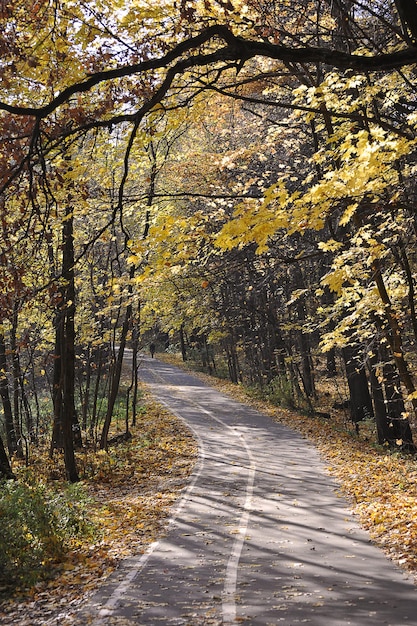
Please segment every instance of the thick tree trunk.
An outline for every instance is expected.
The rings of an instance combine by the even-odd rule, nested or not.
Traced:
[[[360,357],[352,347],[348,346],[342,350],[342,355],[344,360],[350,397],[350,404],[351,418],[358,430],[358,422],[373,416],[373,409],[366,372],[362,363]]]
[[[377,368],[381,366],[377,357],[373,356],[368,362],[370,377],[371,388],[375,419],[377,431],[378,442],[381,446],[385,443],[391,444],[392,433],[390,431],[385,401],[381,379],[381,374],[378,378]]]
[[[336,376],[337,372],[336,361],[336,353],[334,349],[330,349],[326,354],[326,373],[328,377],[332,377]]]
[[[373,274],[374,280],[378,290],[379,295],[383,304],[388,328],[385,332],[385,336],[390,347],[392,355],[398,371],[400,380],[408,394],[411,396],[411,402],[415,413],[417,414],[417,405],[416,388],[405,358],[403,350],[402,334],[397,315],[393,309],[391,301],[384,282],[379,262],[375,260],[372,265]],[[412,438],[408,422],[404,416],[402,427],[403,432],[407,435],[406,443],[410,451],[416,451]]]
[[[414,447],[411,429],[408,419],[406,417],[406,410],[401,389],[401,384],[398,373],[395,368],[392,362],[388,362],[384,364],[384,382],[387,410],[391,435],[391,439],[398,445],[407,450]]]
[[[227,359],[230,382],[237,383],[241,381],[240,370],[237,353],[235,348],[235,344],[232,337],[231,340],[226,342],[225,348]]]
[[[75,457],[75,446],[80,446],[81,442],[81,434],[75,408],[75,333],[74,322],[75,306],[74,301],[69,298],[65,317],[63,354],[65,357],[62,361],[62,399],[63,403],[62,418],[62,425],[64,457],[67,478],[70,482],[74,482],[78,481],[78,474]]]
[[[75,327],[74,323],[75,307],[74,262],[73,221],[73,209],[69,206],[66,210],[65,219],[63,223],[62,285],[61,290],[62,299],[56,321],[56,338],[53,388],[54,412],[54,426],[51,450],[62,445],[67,479],[71,482],[79,481],[75,457],[74,442],[80,443],[80,430],[75,409]]]
[[[416,0],[395,0],[395,4],[403,27],[404,33],[408,38],[410,44],[415,45],[417,44],[417,5]]]

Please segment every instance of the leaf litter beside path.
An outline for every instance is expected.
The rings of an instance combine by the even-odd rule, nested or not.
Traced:
[[[89,496],[89,515],[96,529],[95,541],[74,543],[64,561],[54,564],[55,571],[49,579],[37,584],[29,590],[23,590],[14,597],[0,603],[0,623],[4,625],[37,626],[64,626],[76,623],[76,612],[88,596],[99,587],[122,559],[145,551],[146,547],[163,534],[172,506],[186,485],[196,459],[197,449],[193,436],[182,422],[150,399],[146,399],[146,411],[138,416],[137,426],[132,431],[132,439],[109,449],[109,453],[86,451],[77,454],[80,472],[84,477],[82,482]]]

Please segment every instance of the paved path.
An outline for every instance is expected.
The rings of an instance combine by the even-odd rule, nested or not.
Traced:
[[[155,359],[143,358],[139,373],[154,395],[190,426],[199,442],[200,454],[192,479],[170,523],[166,536],[152,546],[148,553],[126,561],[94,598],[88,609],[96,626],[123,624],[185,626],[246,624],[252,626],[284,625],[337,626],[342,625],[368,626],[417,624],[417,589],[370,541],[351,516],[344,500],[337,495],[337,485],[327,474],[315,448],[294,432],[250,408],[234,401],[200,382],[197,378]]]

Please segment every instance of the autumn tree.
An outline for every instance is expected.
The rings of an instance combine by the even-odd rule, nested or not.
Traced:
[[[74,335],[72,287],[76,265],[107,231],[124,240],[123,253],[129,250],[129,229],[125,228],[125,194],[131,182],[134,141],[146,143],[146,128],[152,116],[187,110],[213,95],[240,99],[264,125],[272,109],[287,111],[284,122],[311,134],[309,148],[305,140],[284,163],[284,172],[254,166],[254,155],[245,154],[244,146],[236,147],[236,156],[251,163],[252,179],[266,173],[261,187],[240,175],[242,194],[263,196],[243,202],[233,201],[224,209],[224,222],[234,213],[234,218],[222,233],[226,248],[255,244],[265,254],[276,232],[305,239],[307,233],[317,233],[317,249],[334,256],[329,271],[321,278],[323,290],[331,290],[335,301],[329,303],[333,325],[323,346],[352,344],[354,334],[363,346],[370,328],[377,328],[411,402],[416,406],[415,387],[406,350],[415,328],[414,286],[412,277],[414,232],[413,181],[415,126],[414,66],[416,59],[415,1],[396,0],[395,5],[355,1],[279,3],[252,1],[164,2],[160,7],[143,1],[127,6],[109,4],[20,0],[1,7],[0,130],[2,141],[0,189],[2,224],[6,222],[20,253],[37,252],[49,268],[51,261],[49,240],[62,246],[55,258],[51,298],[62,297],[65,304],[66,336]],[[93,188],[85,183],[86,171],[76,170],[83,183],[77,191],[70,168],[64,168],[61,181],[55,165],[68,154],[88,163],[92,141],[114,141],[116,127],[122,130],[123,146],[113,202],[108,203],[93,237],[72,251],[72,220],[85,208],[86,197],[94,200]],[[344,301],[356,323],[368,302],[365,334],[360,334],[360,322],[345,331],[347,315],[340,315]],[[25,306],[29,280],[18,279],[13,282],[14,303]],[[167,211],[174,220],[190,218],[192,204],[181,204]],[[207,226],[208,204],[202,200],[193,228],[202,220],[206,234],[214,235]],[[309,303],[297,299],[297,322],[308,318]],[[304,328],[297,329],[300,351],[305,353],[304,378],[308,379]],[[230,177],[223,166],[224,181],[227,185],[239,165],[231,159]],[[73,382],[67,386],[69,412],[73,414]],[[8,373],[20,380],[17,357]],[[147,208],[143,203],[136,207],[143,225]],[[2,269],[8,281],[12,275],[3,256]],[[70,353],[68,379],[73,378],[74,359]],[[303,165],[291,168],[290,160],[296,155]],[[275,115],[271,127],[279,130],[280,121]],[[343,273],[343,259],[353,273]],[[405,277],[406,291],[401,293],[400,283]],[[301,279],[294,270],[294,288]],[[123,273],[130,264],[123,258]],[[2,398],[7,402],[5,380]],[[190,243],[187,255],[197,248]]]

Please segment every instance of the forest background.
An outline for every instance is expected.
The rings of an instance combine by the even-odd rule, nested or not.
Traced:
[[[247,387],[265,399],[332,420],[334,410],[344,408],[346,419],[386,452],[414,455],[417,400],[415,376],[417,329],[415,292],[416,242],[417,6],[415,0],[377,1],[205,0],[172,2],[37,0],[0,1],[0,216],[0,395],[3,409],[0,445],[0,474],[11,480],[22,466],[30,466],[41,448],[60,461],[64,478],[72,484],[84,477],[76,454],[89,447],[106,451],[115,436],[129,437],[139,414],[138,351],[150,344],[200,362],[203,368]],[[122,362],[127,348],[132,354],[131,380],[121,387]]]

